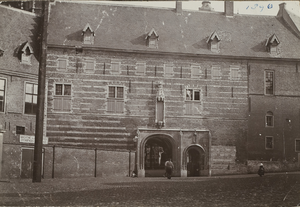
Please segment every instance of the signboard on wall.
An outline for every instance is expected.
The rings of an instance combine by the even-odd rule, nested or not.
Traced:
[[[20,135],[20,142],[23,143],[35,143],[35,136],[33,135]],[[44,135],[43,140],[43,144],[48,144],[48,137],[45,137]]]

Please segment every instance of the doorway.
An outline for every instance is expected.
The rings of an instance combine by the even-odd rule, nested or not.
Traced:
[[[148,177],[159,177],[163,176],[165,169],[165,165],[164,165],[167,160],[171,158],[173,161],[172,152],[172,145],[168,139],[159,137],[153,137],[148,140],[145,144],[144,154],[145,164],[144,168],[145,170],[145,176]]]
[[[203,150],[203,149],[197,146],[192,146],[194,147],[190,147],[187,151],[187,176],[190,177],[200,176],[201,174],[201,170],[204,170],[204,168],[205,154]]]

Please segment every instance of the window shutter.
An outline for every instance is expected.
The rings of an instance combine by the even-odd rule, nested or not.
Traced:
[[[124,101],[122,100],[116,100],[115,103],[116,101],[115,106],[115,112],[118,113],[123,113]]]
[[[62,101],[62,97],[54,97],[54,110],[59,110],[60,112],[63,108],[62,105],[63,107]]]
[[[115,100],[113,99],[108,99],[107,102],[107,111],[110,112],[114,112],[115,110],[114,111],[115,107]]]
[[[189,115],[193,115],[193,103],[191,102],[186,102],[186,114]]]

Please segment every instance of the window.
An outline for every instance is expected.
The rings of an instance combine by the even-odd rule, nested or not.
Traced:
[[[270,112],[267,112],[265,119],[266,125],[264,126],[269,127],[273,127],[274,126],[274,122],[273,113],[269,111]]]
[[[145,75],[146,64],[144,63],[137,63],[136,70],[136,75]]]
[[[265,71],[265,94],[268,95],[273,95],[274,93],[274,72],[272,71]]]
[[[94,70],[94,62],[95,64],[94,60],[90,59],[91,60],[86,60],[86,69],[85,67],[86,72],[93,72]]]
[[[185,104],[186,108],[185,107],[186,111],[185,111],[187,115],[196,115],[200,114],[200,90],[196,89],[186,89],[186,100]]]
[[[201,70],[200,66],[192,66],[191,69],[191,78],[199,78],[201,74],[200,68]]]
[[[269,137],[265,137],[265,148],[268,149],[273,149],[274,147],[273,137],[267,136]]]
[[[237,67],[230,67],[230,76],[231,80],[238,80],[240,76],[239,75],[239,68]]]
[[[109,86],[108,89],[108,98],[107,107],[107,111],[111,113],[123,113],[124,105],[124,87],[118,86]]]
[[[16,134],[25,134],[25,127],[20,126],[16,126]]]
[[[171,65],[165,65],[165,76],[169,77],[172,76],[173,76],[174,71],[173,70],[173,66]]]
[[[54,105],[54,108],[52,108],[56,111],[63,111],[67,112],[71,110],[71,84],[56,84],[55,87]]]
[[[0,79],[0,112],[4,112],[5,102],[5,98],[6,84],[6,80],[2,79]]]
[[[200,90],[190,89],[186,89],[186,101],[200,101]]]
[[[212,68],[211,75],[212,79],[219,79],[221,76],[221,71],[220,67],[214,66]]]
[[[300,139],[296,139],[295,142],[295,150],[296,152],[300,152]]]
[[[31,57],[33,53],[33,51],[29,43],[27,41],[25,44],[24,42],[24,46],[21,49],[21,63],[27,64],[31,64]]]
[[[82,32],[83,38],[83,44],[93,44],[94,42],[94,36],[95,36],[94,32],[89,24],[90,23],[87,23]]]
[[[120,63],[118,62],[113,62],[112,61],[111,66],[112,73],[120,73]]]
[[[36,114],[37,108],[37,101],[38,89],[38,85],[36,84],[30,83],[26,83],[25,92],[25,114]]]
[[[67,60],[65,59],[58,59],[58,69],[61,70],[65,70],[67,67]]]

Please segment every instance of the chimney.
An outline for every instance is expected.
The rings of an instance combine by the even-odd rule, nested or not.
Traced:
[[[211,2],[209,1],[203,1],[202,3],[202,7],[198,9],[201,10],[212,11],[215,9],[211,8],[211,4],[210,6]]]
[[[277,17],[283,17],[283,12],[286,8],[286,3],[282,3],[280,4],[279,5],[279,10],[277,14]]]
[[[225,14],[227,17],[233,17],[234,13],[234,2],[232,1],[227,1],[225,0],[224,4],[224,8]]]
[[[182,2],[180,1],[176,1],[176,9],[175,9],[177,14],[181,14],[182,12]]]

